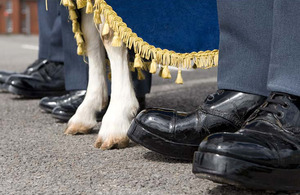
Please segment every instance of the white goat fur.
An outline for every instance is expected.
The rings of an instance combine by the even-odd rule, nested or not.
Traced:
[[[82,30],[86,44],[87,54],[89,61],[89,78],[87,92],[84,100],[77,110],[74,116],[69,121],[65,134],[87,133],[97,124],[96,119],[96,112],[99,111],[107,105],[108,99],[108,95],[105,75],[106,71],[105,58],[105,51],[106,49],[111,66],[112,83],[111,88],[111,97],[109,106],[103,118],[100,130],[94,147],[99,147],[102,149],[109,149],[113,147],[122,148],[127,146],[129,141],[127,137],[127,132],[131,121],[135,116],[139,106],[138,102],[136,98],[132,83],[131,76],[128,65],[128,52],[123,43],[121,47],[112,47],[111,44],[113,32],[103,38],[100,32],[102,32],[105,17],[101,16],[103,24],[99,24],[99,31],[97,29],[94,23],[92,14],[86,14],[82,11]]]

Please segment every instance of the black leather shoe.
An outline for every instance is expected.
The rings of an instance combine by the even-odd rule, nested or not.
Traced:
[[[258,108],[265,100],[266,98],[262,96],[227,90],[219,90],[215,93],[208,96],[202,106],[194,112],[188,113],[180,112],[173,110],[155,108],[144,110],[134,119],[128,132],[128,137],[132,140],[142,145],[151,150],[170,157],[181,159],[191,160],[201,141],[210,134],[222,131],[233,132],[237,131],[254,110]]]
[[[38,67],[42,64],[43,64],[47,62],[47,60],[39,59],[38,59],[29,66],[28,66],[24,72],[20,73],[5,71],[0,71],[0,88],[2,89],[6,89],[4,83],[5,85],[5,83],[10,76],[17,74],[23,74],[28,75],[37,70]]]
[[[35,67],[36,70],[32,72],[28,75],[24,74],[19,74],[10,76],[7,80],[5,84],[9,92],[26,97],[33,98],[39,98],[47,96],[57,96],[62,95],[66,93],[64,86],[64,72],[62,63],[52,62],[46,61],[46,63],[42,63],[38,66]]]
[[[242,128],[235,133],[221,133],[210,135],[200,144],[198,152],[195,153],[193,167],[193,171],[197,176],[218,182],[255,189],[278,191],[300,191],[300,98],[286,94],[278,93],[273,93],[259,109],[253,113]]]
[[[57,102],[59,103],[52,102],[42,106],[45,110],[46,109],[50,110],[50,106],[51,108],[54,104],[58,104],[57,105],[52,111],[52,116],[57,119],[61,121],[66,122],[74,115],[77,109],[83,101],[86,93],[87,92],[82,90],[69,95],[66,95],[67,99],[66,99],[61,102]],[[99,112],[96,113],[96,117],[97,121],[101,121],[108,107],[109,103],[108,104],[104,109],[103,109]],[[144,109],[145,107],[145,97],[137,97],[138,100],[141,108]]]
[[[86,93],[86,90],[79,90],[81,91],[76,91],[72,92],[65,96],[63,96],[63,100],[61,102],[57,102],[55,108],[50,112],[52,112],[52,116],[55,118],[65,122],[69,120],[75,113],[77,109],[83,101],[85,97]],[[53,102],[52,105],[54,104]]]
[[[83,100],[85,96],[86,92],[86,90],[74,90],[76,91],[72,91],[67,94],[62,96],[46,97],[45,97],[41,99],[39,104],[40,108],[47,112],[51,113],[55,107],[59,106],[63,104],[72,104],[76,103],[77,106],[79,106]],[[73,106],[75,106],[74,104]],[[77,107],[76,108],[77,110]]]
[[[5,85],[4,85],[8,77],[14,74],[18,74],[15,72],[1,71],[0,72],[0,89],[5,89]]]

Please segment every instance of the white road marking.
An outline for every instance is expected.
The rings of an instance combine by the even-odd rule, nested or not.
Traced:
[[[169,91],[180,90],[178,89],[189,88],[198,85],[209,83],[216,83],[217,81],[217,77],[209,77],[211,78],[200,79],[187,81],[182,84],[184,85],[172,84],[156,85],[151,87],[151,92],[149,95],[151,96],[155,94],[157,95],[159,93],[165,93]]]
[[[192,68],[188,69],[183,68],[182,70],[181,68],[182,72],[184,72],[194,71],[196,70]],[[169,66],[169,68],[171,71],[175,70],[173,71],[178,71],[178,68],[177,67]]]
[[[35,45],[33,45],[24,44],[20,46],[22,47],[21,48],[25,49],[38,51],[39,47]]]

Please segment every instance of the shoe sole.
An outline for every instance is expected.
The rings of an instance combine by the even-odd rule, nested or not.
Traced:
[[[6,88],[5,89],[4,85],[0,84],[0,91],[3,92],[8,92]]]
[[[133,120],[128,132],[127,135],[131,140],[145,147],[150,150],[154,151],[158,153],[175,159],[186,160],[192,160],[194,152],[198,149],[198,145],[190,145],[179,143],[173,142],[165,139],[148,131],[144,128],[135,120]]]
[[[7,90],[12,93],[18,95],[31,98],[40,98],[48,96],[60,96],[65,94],[67,92],[65,91],[30,91],[19,88],[12,85],[6,85]]]
[[[39,104],[39,107],[44,111],[48,113],[51,113],[54,108],[49,107],[45,106],[44,106],[41,104]]]
[[[193,167],[193,172],[197,177],[213,181],[217,183],[226,184],[232,185],[241,188],[245,188],[259,190],[264,190],[272,192],[284,191],[291,192],[295,192],[300,190],[300,169],[278,169],[257,164],[243,160],[217,154],[204,152],[195,152],[194,156]]]
[[[52,117],[59,120],[63,122],[68,122],[69,120],[73,115],[72,116],[64,115],[57,115],[52,113]]]
[[[6,83],[0,82],[0,91],[3,92],[8,92],[7,86],[4,84]]]

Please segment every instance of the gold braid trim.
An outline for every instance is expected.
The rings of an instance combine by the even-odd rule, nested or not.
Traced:
[[[75,10],[80,8],[78,7],[81,6],[86,6],[87,2],[86,0],[77,0],[76,3],[72,0],[61,0],[61,4],[68,8],[69,12],[69,18],[72,22],[72,30],[74,34],[74,38],[76,39],[77,45],[77,54],[80,55],[84,55],[86,54],[85,50],[85,45],[82,31],[81,30],[80,25],[77,19],[79,19]]]
[[[158,64],[162,65],[162,69],[160,71],[160,75],[164,78],[171,78],[171,75],[168,66],[172,66],[178,68],[178,73],[176,83],[181,84],[183,83],[181,72],[182,69],[199,68],[206,69],[218,66],[219,50],[211,50],[187,53],[178,53],[165,49],[157,48],[154,46],[149,44],[130,29],[110,6],[103,0],[94,0],[94,5],[92,6],[92,0],[76,0],[77,6],[78,9],[86,7],[86,13],[94,13],[94,21],[96,25],[102,23],[100,14],[103,14],[105,21],[103,32],[103,34],[108,34],[111,28],[114,33],[113,42],[112,47],[121,47],[123,42],[128,49],[133,49],[136,55],[135,56],[133,67],[137,69],[139,73],[139,78],[144,78],[140,69],[149,70],[150,73],[155,74],[157,69]],[[64,5],[69,8],[70,19],[72,20],[73,26],[73,32],[74,32],[78,47],[77,53],[80,55],[85,55],[86,53],[81,31],[78,23],[74,5],[72,0],[62,0],[63,4]],[[152,59],[151,65],[143,63],[142,58],[149,60]]]

